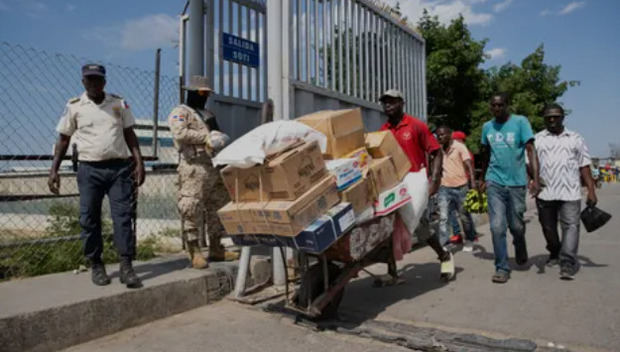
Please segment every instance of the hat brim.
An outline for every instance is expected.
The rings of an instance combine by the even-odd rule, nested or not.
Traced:
[[[82,74],[82,76],[98,76],[105,77],[105,74],[99,71],[89,70],[91,71],[84,71]]]
[[[379,99],[380,102],[386,99],[387,98],[395,98],[399,99],[404,100],[403,97],[399,96],[387,95],[382,95]]]
[[[203,90],[211,92],[214,90],[212,88],[208,87],[204,87],[188,86],[184,86],[182,87],[184,90],[195,91]]]

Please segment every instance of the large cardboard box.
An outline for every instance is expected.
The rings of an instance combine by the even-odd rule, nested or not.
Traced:
[[[390,131],[381,131],[377,132],[368,133],[365,138],[366,147],[370,154],[375,158],[388,157],[388,156],[392,157],[398,179],[401,181],[411,168],[411,164],[407,156],[393,135]]]
[[[340,110],[324,110],[300,117],[296,120],[321,132],[327,136],[327,148],[325,154],[326,159],[333,159],[340,158],[355,150],[364,146],[364,127],[360,108],[356,109]]]
[[[363,213],[367,209],[373,205],[375,197],[374,198],[371,182],[368,178],[364,178],[359,181],[348,188],[341,193],[341,197],[343,202],[347,202],[351,203],[356,216]]]
[[[390,157],[385,157],[383,158],[375,159],[371,160],[368,174],[372,184],[373,194],[376,199],[382,192],[390,189],[399,183],[399,180],[393,163]]]
[[[264,221],[253,221],[252,214],[263,207],[267,203],[263,202],[258,202],[238,203],[228,202],[225,206],[218,210],[218,216],[225,230],[229,235],[248,234],[266,234],[270,233],[271,229],[268,223]]]
[[[322,214],[340,201],[335,179],[330,175],[317,184],[295,201],[270,201],[259,211],[252,213],[252,220],[256,222],[265,220],[269,223],[270,229],[272,234],[284,236],[295,236]]]
[[[311,186],[324,177],[327,172],[318,142],[304,143],[277,155],[269,156],[265,164],[246,169],[227,167],[220,172],[232,200],[237,202],[254,201],[265,201],[274,199],[283,200],[295,200],[307,191]]]

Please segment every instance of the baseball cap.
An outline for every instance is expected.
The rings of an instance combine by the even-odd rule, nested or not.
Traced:
[[[463,142],[466,138],[466,134],[464,132],[460,131],[454,131],[452,134],[452,139],[459,140],[463,140]]]
[[[105,77],[106,71],[104,66],[103,65],[95,64],[87,64],[83,66],[82,67],[82,76],[88,76],[93,75]]]
[[[394,89],[390,89],[386,91],[385,91],[381,97],[380,96],[379,101],[383,101],[385,98],[390,97],[395,98],[399,98],[404,100],[403,94],[398,90]]]

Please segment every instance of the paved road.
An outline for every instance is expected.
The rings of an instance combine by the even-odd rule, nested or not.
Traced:
[[[147,352],[192,351],[244,352],[249,351],[266,352],[286,352],[290,351],[309,352],[351,352],[412,351],[405,348],[358,337],[332,333],[321,333],[299,326],[293,325],[290,319],[253,309],[226,300],[221,302],[130,329],[70,348],[66,352],[105,352],[143,351]]]
[[[620,185],[605,185],[599,192],[599,206],[615,216],[604,228],[592,233],[582,232],[579,252],[582,268],[573,282],[559,280],[559,269],[549,269],[544,266],[547,254],[541,229],[534,209],[529,209],[527,214],[530,219],[527,229],[527,235],[530,263],[524,271],[513,271],[511,280],[505,285],[492,284],[491,279],[494,270],[491,237],[488,224],[476,229],[484,234],[473,254],[460,252],[456,254],[458,273],[457,279],[447,284],[437,281],[438,265],[431,250],[426,248],[408,255],[399,265],[407,282],[400,287],[369,289],[371,278],[362,278],[349,285],[341,307],[341,312],[379,319],[390,319],[486,332],[495,332],[523,338],[535,339],[545,343],[550,342],[573,346],[575,350],[592,349],[618,351],[620,342]],[[371,268],[376,273],[386,273],[383,267]],[[511,260],[515,251],[510,248]]]
[[[399,265],[407,282],[401,286],[379,289],[371,287],[372,278],[363,276],[348,285],[341,309],[342,316],[369,321],[397,322],[419,327],[434,327],[448,331],[472,333],[499,338],[512,337],[535,340],[541,347],[550,343],[559,344],[575,351],[617,351],[620,344],[620,222],[620,185],[606,185],[600,192],[600,207],[612,213],[615,217],[605,228],[590,234],[582,233],[580,249],[582,268],[573,282],[559,280],[559,270],[545,268],[543,264],[546,258],[543,238],[534,209],[527,210],[529,219],[527,237],[531,260],[524,270],[513,271],[512,279],[505,285],[493,284],[490,279],[493,272],[493,255],[488,225],[481,226],[478,231],[484,234],[473,253],[456,253],[458,272],[457,280],[446,284],[438,280],[438,265],[430,248],[410,253]],[[402,350],[399,346],[382,344],[371,340],[331,333],[320,333],[292,325],[289,319],[274,313],[266,313],[229,302],[222,302],[73,347],[70,351],[157,351],[203,349],[215,351],[283,351],[295,349],[301,351],[359,351]],[[385,266],[376,266],[369,269],[378,274],[385,274]]]

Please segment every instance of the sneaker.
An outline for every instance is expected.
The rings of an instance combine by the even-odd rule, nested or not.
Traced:
[[[450,243],[459,244],[457,243],[462,243],[463,237],[459,234],[454,234],[456,235],[452,235],[449,240]]]
[[[440,278],[445,281],[449,281],[453,279],[455,276],[455,265],[453,256],[451,252],[447,252],[450,254],[445,259],[441,261],[441,271]]]
[[[559,260],[558,258],[548,257],[548,258],[545,263],[545,266],[550,268],[559,265]]]
[[[509,280],[510,276],[510,273],[500,270],[498,270],[492,277],[492,282],[497,283],[505,283]]]
[[[562,280],[566,280],[569,281],[574,280],[575,275],[576,271],[571,267],[567,266],[563,267],[562,267],[560,271],[560,277]]]
[[[473,241],[466,240],[464,244],[462,250],[464,252],[473,252]]]

